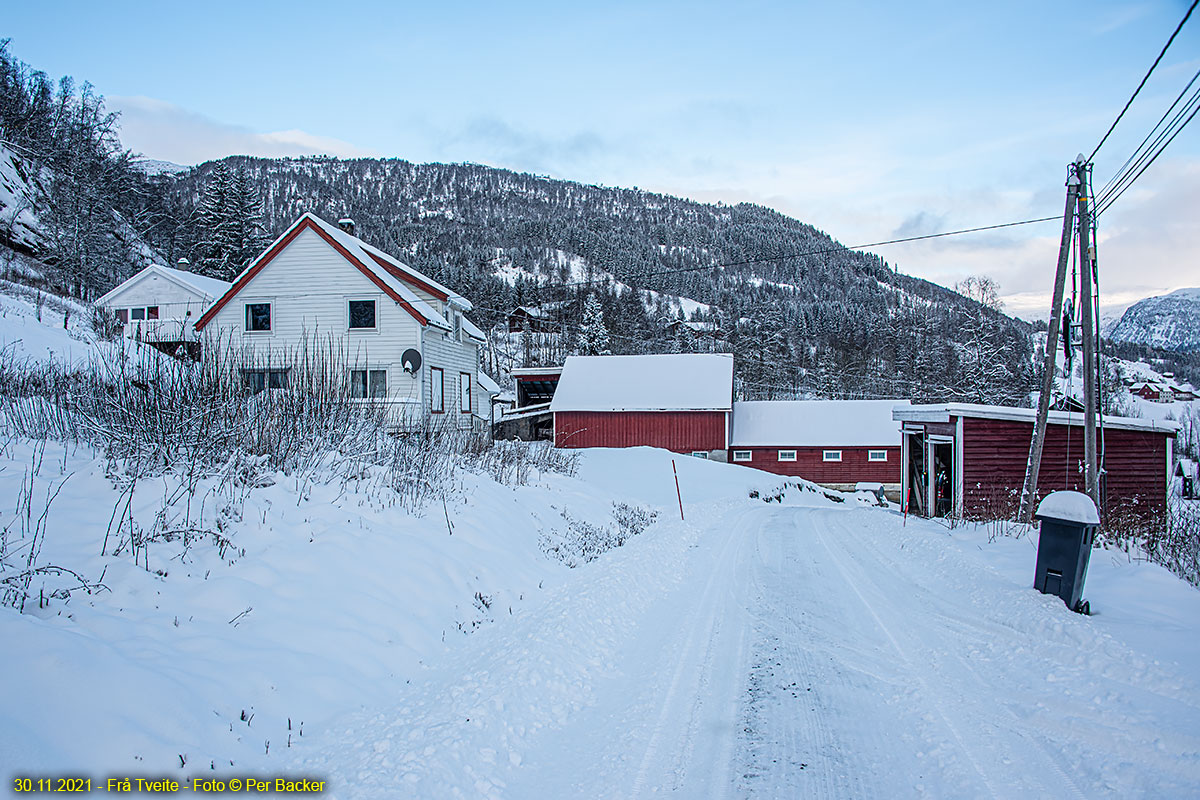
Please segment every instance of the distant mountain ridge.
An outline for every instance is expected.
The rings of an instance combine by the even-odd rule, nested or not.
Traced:
[[[1200,352],[1200,288],[1183,288],[1169,294],[1144,299],[1129,307],[1119,321],[1111,330],[1109,337],[1114,341],[1147,345],[1177,352]]]

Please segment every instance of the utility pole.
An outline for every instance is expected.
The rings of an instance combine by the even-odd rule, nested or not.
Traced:
[[[1063,220],[1063,228],[1052,300],[1052,304],[1043,367],[1043,378],[1034,430],[1032,434],[1026,472],[1017,521],[1028,524],[1032,522],[1032,518],[1048,417],[1051,394],[1054,386],[1058,345],[1067,268],[1073,237],[1074,217],[1082,185],[1081,175],[1084,158],[1081,153],[1069,169],[1066,203]]]
[[[1100,508],[1096,423],[1098,408],[1097,398],[1095,330],[1093,292],[1094,248],[1090,239],[1091,231],[1091,210],[1089,206],[1090,164],[1075,163],[1081,184],[1078,201],[1080,283],[1082,314],[1081,318],[1084,384],[1084,471],[1085,492]]]

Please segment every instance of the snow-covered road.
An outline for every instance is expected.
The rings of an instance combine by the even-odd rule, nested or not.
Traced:
[[[349,718],[336,746],[301,753],[300,770],[330,777],[336,796],[509,797],[909,797],[1012,797],[1191,796],[1200,786],[1200,699],[1193,666],[1156,662],[1114,635],[1100,615],[1086,619],[991,568],[930,522],[902,520],[887,511],[713,502],[692,523],[664,523],[549,594],[539,606],[470,637],[449,658],[403,689],[394,706]]]

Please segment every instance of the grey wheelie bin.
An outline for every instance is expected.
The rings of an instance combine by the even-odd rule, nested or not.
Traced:
[[[1035,516],[1040,522],[1040,533],[1035,572],[1034,587],[1042,592],[1059,596],[1071,610],[1086,614],[1090,612],[1090,604],[1081,598],[1092,546],[1100,521],[1096,506],[1087,495],[1072,490],[1050,493],[1038,506]]]

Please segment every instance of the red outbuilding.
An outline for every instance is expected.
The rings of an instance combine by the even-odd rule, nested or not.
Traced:
[[[1035,417],[1034,409],[952,403],[896,407],[892,415],[902,423],[902,492],[911,513],[927,516],[955,516],[977,519],[1003,519],[1015,517],[1023,487]],[[1177,422],[1135,418],[1103,417],[1104,472],[1101,491],[1102,512],[1106,520],[1150,522],[1161,520],[1164,513]],[[1063,489],[1083,491],[1083,413],[1051,412],[1039,472],[1038,497]]]
[[[798,476],[833,489],[852,490],[859,483],[878,483],[887,493],[899,496],[901,477],[901,453],[900,424],[893,417],[893,408],[909,405],[909,400],[862,400],[840,401],[817,400],[813,401],[750,401],[734,403],[729,461],[783,475]]]
[[[625,356],[570,356],[566,361],[550,407],[554,417],[554,439],[556,447],[571,448],[649,446],[705,457],[723,458],[728,447],[732,406],[733,358],[727,354],[677,354]]]

